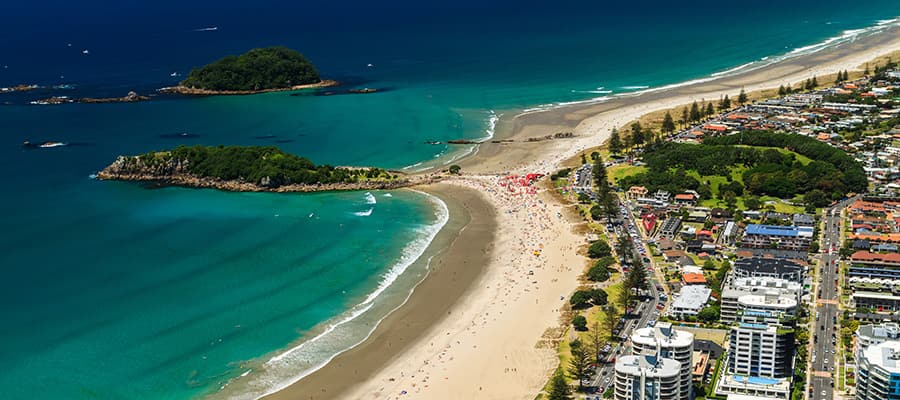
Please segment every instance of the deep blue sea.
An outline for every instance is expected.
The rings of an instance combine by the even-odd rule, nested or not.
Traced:
[[[163,149],[182,144],[271,144],[322,163],[416,169],[449,162],[467,151],[424,142],[489,136],[494,118],[530,108],[584,100],[697,79],[746,64],[819,49],[818,43],[852,40],[852,34],[900,16],[897,0],[871,0],[861,3],[830,0],[732,2],[610,1],[354,1],[150,1],[86,1],[1,2],[0,9],[0,87],[33,83],[46,87],[26,94],[0,94],[0,167],[5,171],[0,223],[0,391],[6,399],[183,399],[208,395],[253,398],[285,383],[364,338],[381,317],[403,300],[427,268],[424,259],[410,266],[447,219],[446,209],[432,197],[413,191],[298,194],[245,194],[173,188],[151,189],[128,183],[95,181],[88,177],[120,155]],[[35,106],[27,101],[52,96],[121,96],[133,89],[143,94],[175,83],[193,68],[225,55],[267,45],[286,45],[307,54],[324,76],[344,82],[345,87],[378,87],[379,93],[363,95],[271,94],[243,97],[181,98],[164,96],[138,104]],[[61,140],[70,146],[43,150],[23,150],[21,141]]]

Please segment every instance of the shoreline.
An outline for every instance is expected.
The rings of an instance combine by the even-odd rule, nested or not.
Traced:
[[[840,70],[858,71],[861,65],[891,52],[900,50],[900,26],[889,26],[884,31],[849,42],[845,42],[817,52],[793,57],[761,67],[718,76],[698,79],[696,83],[666,85],[670,88],[653,88],[603,99],[588,100],[575,104],[539,110],[526,110],[498,123],[493,140],[482,143],[474,153],[459,162],[464,171],[478,173],[497,173],[537,167],[540,163],[508,162],[504,160],[535,160],[545,158],[544,164],[557,165],[588,148],[600,146],[606,140],[612,128],[620,128],[646,114],[689,104],[694,101],[715,100],[726,94],[733,98],[743,89],[747,92],[776,88],[783,84],[796,84],[814,76],[833,74]],[[576,137],[566,141],[568,146],[541,146],[527,140],[541,137],[559,131],[573,131]],[[549,160],[545,160],[547,155],[555,155]]]
[[[347,384],[348,378],[360,381],[371,377],[379,371],[381,366],[415,343],[416,336],[450,313],[451,306],[465,295],[484,273],[484,269],[468,267],[484,264],[484,260],[490,255],[497,224],[493,206],[477,190],[459,190],[440,183],[416,188],[437,198],[445,203],[452,217],[429,245],[427,252],[434,252],[425,277],[412,290],[406,301],[387,315],[363,342],[337,355],[327,364],[285,388],[261,397],[267,399],[292,399],[297,398],[320,399],[335,398],[351,388]],[[348,368],[353,368],[353,377],[347,377]],[[343,365],[353,365],[344,369]]]
[[[191,88],[178,85],[179,86],[165,87],[156,90],[161,93],[185,95],[188,96],[207,96],[230,95],[249,95],[276,92],[281,92],[331,87],[339,85],[338,81],[325,79],[315,83],[294,86],[286,88],[280,88],[257,90],[218,90]]]
[[[749,92],[796,82],[846,69],[857,70],[860,65],[881,55],[900,49],[899,28],[891,27],[880,33],[815,53],[795,57],[759,68],[663,90],[644,91],[590,104],[579,104],[544,110],[523,112],[499,123],[493,138],[480,144],[474,154],[458,161],[466,174],[476,174],[443,182],[450,192],[476,189],[485,193],[500,221],[493,255],[478,286],[473,285],[450,307],[454,316],[435,319],[433,325],[418,333],[414,348],[410,342],[401,349],[385,348],[370,338],[317,371],[285,389],[264,398],[398,398],[402,391],[436,399],[466,397],[531,399],[539,392],[556,363],[555,349],[538,346],[557,324],[560,294],[567,295],[577,287],[584,260],[575,250],[581,243],[573,232],[573,224],[561,220],[552,226],[555,236],[543,250],[547,257],[543,262],[544,270],[535,270],[523,280],[521,266],[510,265],[510,256],[522,252],[522,238],[529,238],[527,230],[515,225],[524,219],[512,216],[508,195],[489,191],[496,175],[511,172],[552,172],[564,161],[591,147],[599,146],[607,139],[609,131],[654,111],[672,108],[703,99],[713,100],[724,94],[735,96],[742,88]],[[389,316],[373,333],[383,340],[403,328],[392,315],[401,313],[411,318],[415,308],[404,305]],[[575,138],[563,141],[528,141],[560,130],[575,131]],[[549,207],[544,216],[565,212],[565,207],[542,193],[541,205]],[[366,364],[367,371],[359,376],[356,359],[372,360],[376,353],[380,354],[381,365]],[[519,295],[536,301],[508,303],[504,300],[513,289],[525,289]],[[425,284],[436,279],[429,275],[413,292],[410,299],[423,297]],[[318,389],[340,387],[341,391],[325,394]],[[355,376],[351,378],[343,365],[353,365]],[[456,250],[448,248],[442,255],[453,258]],[[552,294],[542,289],[551,286]],[[508,373],[512,364],[515,375]]]

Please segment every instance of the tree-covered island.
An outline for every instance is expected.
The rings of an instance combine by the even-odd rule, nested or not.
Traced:
[[[206,95],[213,94],[247,94],[273,91],[292,90],[315,87],[322,87],[334,85],[335,81],[323,81],[314,65],[302,54],[286,47],[276,46],[277,47],[256,48],[238,56],[230,55],[202,67],[194,68],[178,86],[161,89],[165,92]]]
[[[391,189],[421,183],[404,176],[400,176],[379,168],[357,168],[317,165],[305,158],[284,152],[273,146],[180,146],[169,151],[151,152],[135,156],[120,156],[111,164],[97,174],[98,179],[154,182],[159,184],[202,188],[212,188],[229,191],[309,192],[313,191]]]

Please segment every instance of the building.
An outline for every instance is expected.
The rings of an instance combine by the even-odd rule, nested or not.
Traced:
[[[626,199],[636,199],[646,197],[648,193],[648,189],[643,186],[631,186],[626,193]]]
[[[679,204],[690,206],[696,205],[696,198],[693,194],[689,193],[683,193],[674,195],[674,203]]]
[[[736,224],[732,221],[727,221],[725,227],[722,232],[720,236],[720,240],[730,245],[734,241],[737,236],[738,232],[738,228]]]
[[[658,234],[658,238],[663,239],[663,238],[673,240],[677,236],[681,229],[682,223],[681,219],[678,217],[668,217],[663,223],[660,227]]]
[[[682,279],[685,285],[705,285],[707,282],[703,273],[689,272],[682,272]]]
[[[634,354],[644,354],[658,351],[660,357],[673,360],[680,364],[680,376],[679,395],[676,399],[685,400],[690,400],[692,389],[691,385],[693,368],[693,343],[694,335],[690,332],[673,329],[672,324],[661,322],[654,327],[641,328],[636,330],[631,337]]]
[[[760,248],[784,250],[807,251],[812,241],[813,231],[813,227],[803,226],[781,226],[771,225],[749,224],[740,243],[742,247],[755,248]]]
[[[706,306],[711,293],[711,289],[701,285],[687,285],[682,287],[678,296],[673,302],[669,308],[669,314],[676,316],[694,316],[698,314],[700,310]]]
[[[744,315],[741,322],[734,324],[731,329],[729,352],[727,362],[727,370],[729,374],[737,375],[770,378],[789,378],[793,375],[794,337],[794,329],[784,328],[775,323],[759,323],[766,317]]]
[[[883,254],[866,251],[857,251],[850,256],[851,264],[849,271],[849,277],[879,278],[893,280],[900,280],[900,254],[894,253]]]
[[[877,344],[871,345],[857,353],[857,377],[856,400],[883,400],[900,398],[900,341],[890,340]]]
[[[786,378],[779,379],[738,375],[723,373],[716,385],[715,394],[722,396],[726,396],[730,400],[736,399],[743,400],[747,399],[754,400],[786,400],[790,398],[790,386],[791,380]]]
[[[864,350],[870,346],[882,343],[891,340],[900,340],[900,325],[892,322],[887,322],[875,325],[860,325],[855,333],[856,339],[856,348],[855,357],[862,350]]]
[[[808,214],[798,214],[793,215],[792,221],[794,226],[809,227],[813,227],[815,224],[815,218]]]
[[[776,259],[756,257],[746,258],[735,261],[733,268],[733,274],[735,278],[750,277],[769,277],[802,283],[804,278],[804,267],[794,261],[782,259]]]
[[[708,217],[708,213],[704,211],[700,210],[696,210],[694,211],[689,213],[688,218],[687,216],[687,221],[690,222],[704,223],[707,219]]]
[[[615,386],[614,399],[619,400],[681,400],[680,394],[681,376],[681,366],[679,362],[671,359],[660,357],[654,353],[631,355],[622,356],[617,359],[615,365]]]
[[[866,291],[854,291],[851,296],[851,304],[859,310],[865,309],[875,310],[881,312],[889,312],[900,311],[900,296],[897,296],[890,293],[885,293]]]
[[[743,278],[733,278],[727,281],[722,292],[721,315],[722,322],[729,323],[737,321],[739,314],[747,310],[758,311],[766,311],[776,313],[784,313],[790,315],[796,315],[797,305],[801,303],[804,290],[801,283],[793,281],[769,277],[745,277]]]

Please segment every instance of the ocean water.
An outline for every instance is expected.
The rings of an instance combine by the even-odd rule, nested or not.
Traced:
[[[8,399],[115,399],[120,398],[183,399],[219,393],[251,398],[281,385],[363,338],[385,313],[401,302],[425,271],[427,259],[410,266],[448,217],[435,199],[413,191],[296,195],[223,193],[209,190],[151,189],[128,183],[100,182],[87,178],[119,155],[162,149],[181,144],[271,144],[322,163],[416,169],[445,164],[471,150],[424,142],[489,136],[497,116],[699,79],[743,66],[749,68],[783,57],[816,50],[864,35],[900,16],[896,0],[874,0],[850,6],[837,0],[745,3],[644,1],[640,2],[522,1],[389,2],[329,1],[227,3],[217,2],[87,2],[6,2],[0,6],[0,87],[18,84],[72,85],[72,89],[43,89],[23,94],[0,94],[0,166],[6,171],[0,228],[0,342],[0,388]],[[182,98],[163,96],[138,104],[31,106],[29,100],[52,96],[121,96],[131,89],[143,93],[175,83],[192,68],[222,56],[265,45],[285,45],[303,51],[326,77],[344,81],[344,87],[378,87],[377,94],[276,93],[244,97]],[[24,140],[62,140],[68,147],[26,152],[19,144]]]

